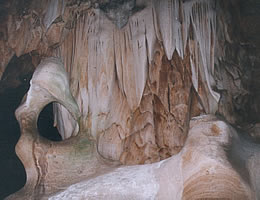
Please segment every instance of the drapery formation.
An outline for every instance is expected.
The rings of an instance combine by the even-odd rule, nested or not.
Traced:
[[[216,24],[215,1],[207,1],[201,0],[184,2],[176,0],[172,1],[154,1],[136,2],[144,8],[130,17],[127,25],[119,30],[106,16],[101,10],[97,9],[88,10],[77,14],[77,18],[63,43],[53,51],[53,55],[61,58],[70,77],[70,88],[77,101],[86,124],[91,130],[91,134],[99,143],[98,149],[103,156],[126,163],[132,153],[127,152],[129,148],[133,151],[142,152],[139,159],[128,163],[136,163],[153,162],[168,157],[162,154],[172,155],[179,151],[184,142],[187,126],[186,122],[191,112],[191,86],[198,95],[193,98],[193,108],[206,113],[214,113],[217,109],[219,95],[211,89],[215,85],[213,76],[214,68],[214,50],[216,31]],[[67,138],[74,134],[75,123],[65,109],[56,105],[56,121],[63,138]],[[50,1],[49,7],[54,7],[45,15],[46,26],[50,26],[48,30],[55,29],[56,24],[49,25],[59,16],[64,14],[64,2],[60,1],[58,6],[53,6],[54,1]],[[171,128],[163,122],[170,121],[172,122]],[[66,125],[66,129],[62,128]]]

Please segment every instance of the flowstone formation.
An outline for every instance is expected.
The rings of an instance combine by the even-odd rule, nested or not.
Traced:
[[[191,121],[190,128],[185,145],[179,153],[165,160],[151,164],[139,165],[128,167],[116,167],[116,163],[105,159],[97,150],[95,141],[91,140],[88,130],[83,129],[82,119],[76,102],[72,96],[68,86],[68,80],[62,64],[58,58],[49,58],[42,61],[35,71],[31,81],[31,86],[21,105],[16,111],[16,116],[19,122],[21,130],[21,137],[16,147],[17,154],[25,166],[27,177],[26,185],[23,189],[9,197],[8,199],[48,199],[52,200],[59,199],[109,199],[181,199],[220,198],[237,199],[253,199],[257,195],[258,187],[257,182],[252,182],[252,191],[249,186],[233,168],[227,158],[224,147],[229,145],[238,135],[234,129],[212,115],[205,115],[195,118]],[[65,107],[79,126],[76,136],[61,142],[55,142],[47,141],[39,135],[36,124],[39,113],[43,107],[53,101],[57,102]],[[249,163],[256,169],[258,154],[255,159],[249,159]],[[250,174],[250,180],[255,180],[254,176],[258,177],[258,171],[251,170],[254,174]],[[52,195],[67,188],[66,190],[56,195]]]
[[[255,183],[248,184],[234,169],[224,149],[231,144],[236,131],[212,115],[218,112],[234,123],[231,106],[225,104],[225,92],[232,97],[232,80],[227,78],[227,72],[222,72],[221,64],[228,56],[221,51],[230,37],[225,20],[225,3],[213,0],[192,0],[188,1],[176,0],[122,0],[118,1],[110,0],[90,1],[74,0],[56,0],[42,1],[27,1],[25,8],[15,1],[6,2],[5,6],[9,7],[11,12],[0,15],[3,29],[0,39],[2,45],[0,73],[0,78],[8,62],[14,54],[18,56],[28,53],[32,56],[33,64],[37,66],[31,81],[30,89],[16,112],[21,131],[21,136],[15,150],[26,168],[27,180],[24,188],[7,199],[69,199],[73,198],[98,199],[109,197],[113,199],[173,199],[186,199],[207,198],[252,199],[256,198],[257,187]],[[37,129],[37,122],[40,111],[50,103],[54,103],[54,123],[62,138],[62,142],[51,142],[40,136]],[[117,168],[119,165],[136,165],[134,166]],[[99,191],[105,184],[110,186]],[[18,15],[11,15],[17,11]]]

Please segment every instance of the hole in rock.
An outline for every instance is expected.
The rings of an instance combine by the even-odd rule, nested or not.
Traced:
[[[0,190],[0,199],[3,199],[13,193],[17,191],[23,187],[26,181],[26,175],[24,167],[22,163],[17,156],[15,152],[15,146],[20,136],[20,130],[19,125],[16,119],[14,114],[16,109],[19,105],[23,97],[28,90],[30,85],[30,80],[32,76],[34,69],[31,56],[28,54],[19,57],[13,56],[13,57],[8,64],[4,72],[0,81],[0,126],[1,124],[0,133]]]
[[[57,128],[55,127],[54,126],[54,120],[53,107],[53,103],[48,103],[50,104],[46,105],[39,115],[37,123],[39,134],[43,137],[49,140],[54,141],[61,141],[62,139],[62,138]]]
[[[37,125],[39,134],[43,137],[49,140],[54,141],[61,141],[69,138],[73,135],[77,135],[79,128],[78,123],[76,122],[72,116],[64,106],[56,102],[51,102],[43,108],[38,118]]]

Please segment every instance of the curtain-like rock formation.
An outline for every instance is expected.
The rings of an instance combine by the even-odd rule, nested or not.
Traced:
[[[214,8],[214,2],[208,1],[195,1],[182,3],[177,1],[138,2],[145,7],[130,18],[128,23],[123,29],[118,29],[106,16],[102,11],[96,9],[78,14],[73,28],[68,34],[67,38],[59,47],[54,50],[54,55],[62,58],[67,71],[70,77],[70,87],[79,104],[83,118],[91,122],[86,122],[86,127],[90,125],[92,135],[98,142],[98,150],[104,157],[114,160],[119,160],[123,163],[138,164],[160,160],[179,152],[184,142],[187,133],[189,117],[191,113],[192,90],[199,95],[193,97],[193,101],[200,102],[201,105],[194,103],[193,108],[208,113],[213,113],[217,110],[218,94],[211,89],[213,85],[215,29],[216,19]],[[59,127],[67,126],[65,132],[61,132],[64,138],[69,137],[73,131],[67,127],[71,120],[67,116],[66,111],[57,109],[57,119]]]

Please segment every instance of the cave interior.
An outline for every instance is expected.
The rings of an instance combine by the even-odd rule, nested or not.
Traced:
[[[224,29],[231,38],[226,39],[218,38],[221,41],[216,50],[218,54],[223,55],[221,59],[215,58],[215,79],[217,83],[213,90],[220,94],[220,98],[218,104],[218,108],[214,114],[239,130],[250,133],[254,138],[255,143],[259,142],[260,134],[260,33],[260,2],[257,0],[232,0],[228,1],[222,0],[216,0],[219,7],[216,12],[217,18],[216,30],[217,36],[222,35],[219,31],[222,31],[218,22],[222,20],[226,23]],[[30,81],[35,70],[42,58],[49,56],[47,52],[54,52],[65,40],[74,40],[70,36],[66,39],[59,32],[61,26],[66,26],[67,30],[70,30],[77,26],[74,18],[67,17],[68,23],[58,17],[52,23],[58,25],[53,29],[46,33],[48,39],[47,43],[47,47],[39,43],[36,47],[29,48],[25,51],[22,46],[24,41],[15,46],[10,42],[8,32],[5,28],[7,23],[15,23],[8,20],[8,16],[16,12],[16,20],[23,17],[27,20],[26,16],[32,11],[33,4],[31,0],[16,0],[8,1],[2,0],[0,3],[0,32],[1,60],[0,72],[2,72],[0,83],[0,163],[0,200],[21,189],[26,184],[26,174],[25,169],[22,163],[15,153],[15,147],[21,135],[19,125],[15,116],[15,111],[28,91],[30,86]],[[113,21],[118,30],[125,27],[132,15],[146,8],[142,5],[135,6],[135,1],[122,0],[118,1],[93,0],[89,1],[75,0],[68,0],[66,6],[70,6],[70,10],[82,8],[88,4],[88,8],[100,9],[108,19]],[[37,125],[39,133],[42,137],[50,141],[59,142],[64,139],[60,133],[57,127],[54,127],[55,122],[53,110],[54,103],[52,102],[44,107],[38,118]],[[31,16],[36,18],[34,23],[43,23],[40,18],[36,13]],[[118,19],[114,13],[119,13],[124,17]],[[169,157],[173,154],[165,153],[165,158]],[[222,84],[218,84],[220,80],[224,80]],[[192,114],[196,117],[196,109]],[[162,59],[167,60],[166,55]],[[70,59],[68,54],[67,60]],[[185,2],[190,1],[179,0]],[[8,55],[4,59],[4,55]]]

